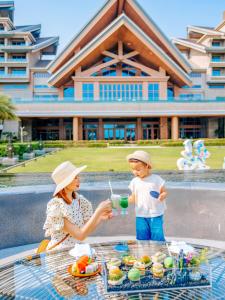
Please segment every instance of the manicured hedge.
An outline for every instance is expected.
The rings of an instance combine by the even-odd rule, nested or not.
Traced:
[[[178,146],[182,147],[183,145],[184,140],[178,139],[180,140],[173,141],[175,140],[141,140],[137,141],[137,144],[141,146],[148,145],[153,145],[151,146],[158,145],[166,147],[174,147]],[[205,146],[225,146],[225,139],[212,139],[202,138],[202,139],[204,142]],[[193,139],[193,142],[197,140],[200,140],[198,139]]]

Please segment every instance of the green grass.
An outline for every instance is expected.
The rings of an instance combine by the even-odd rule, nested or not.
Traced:
[[[67,148],[57,153],[44,158],[40,158],[36,161],[29,163],[24,167],[18,167],[11,170],[10,172],[17,173],[32,172],[52,172],[55,167],[64,161],[69,160],[78,166],[86,164],[89,167],[85,170],[88,172],[97,171],[95,172],[108,171],[128,171],[129,167],[126,161],[126,156],[134,151],[134,149],[125,149],[117,148],[119,149],[101,148]],[[153,168],[157,170],[176,170],[176,160],[181,157],[180,153],[183,149],[183,147],[154,148],[142,148],[144,150],[150,153],[153,164]],[[223,159],[225,155],[225,146],[216,146],[214,147],[206,147],[211,153],[211,157],[207,160],[207,164],[213,169],[222,169]]]

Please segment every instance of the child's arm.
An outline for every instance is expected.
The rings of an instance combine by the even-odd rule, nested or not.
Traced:
[[[128,198],[129,204],[134,204],[135,202],[135,195],[133,192]]]
[[[164,184],[160,189],[160,194],[158,200],[162,202],[165,201],[167,194]]]

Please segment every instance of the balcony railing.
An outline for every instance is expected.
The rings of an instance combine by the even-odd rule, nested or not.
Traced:
[[[0,73],[0,78],[18,78],[16,77],[24,78],[28,77],[28,74],[26,73],[19,73],[15,74],[9,73],[11,74],[7,73]]]
[[[22,99],[15,98],[11,100],[15,104],[42,104],[44,103],[49,104],[47,103],[60,104],[70,103],[79,104],[86,104],[113,103],[117,104],[119,103],[123,104],[130,103],[136,104],[149,103],[180,103],[199,103],[220,102],[224,102],[225,104],[225,97],[219,97],[221,98],[213,99],[180,99],[176,98],[163,100],[161,99],[154,99],[156,100],[149,99],[137,100],[133,99],[125,100],[116,99],[112,100],[107,99],[93,100],[79,100],[72,98],[57,99],[53,98],[43,99],[45,98],[35,99]]]
[[[5,61],[8,62],[15,62],[18,63],[16,62],[26,63],[27,61],[27,59],[26,58],[22,59],[24,58],[11,58]]]

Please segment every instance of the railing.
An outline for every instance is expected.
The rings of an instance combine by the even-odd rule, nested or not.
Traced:
[[[131,103],[136,104],[136,103],[140,104],[145,103],[194,103],[225,102],[225,97],[220,97],[222,98],[212,99],[175,99],[177,98],[162,100],[164,99],[154,99],[156,100],[148,99],[144,99],[140,100],[130,99],[125,100],[115,99],[111,100],[107,99],[91,100],[78,100],[73,98],[55,99],[56,98],[48,99],[21,99],[15,98],[11,101],[15,104],[46,104],[52,103],[53,104],[60,104],[64,105],[66,103],[81,104],[85,104],[112,103],[122,103],[120,104]]]
[[[27,59],[26,58],[22,59],[24,58],[11,58],[5,61],[8,62],[21,62],[26,63],[27,61]]]
[[[18,77],[22,78],[20,77],[24,78],[28,77],[28,74],[26,73],[14,74],[4,73],[0,73],[0,78],[14,78]]]

